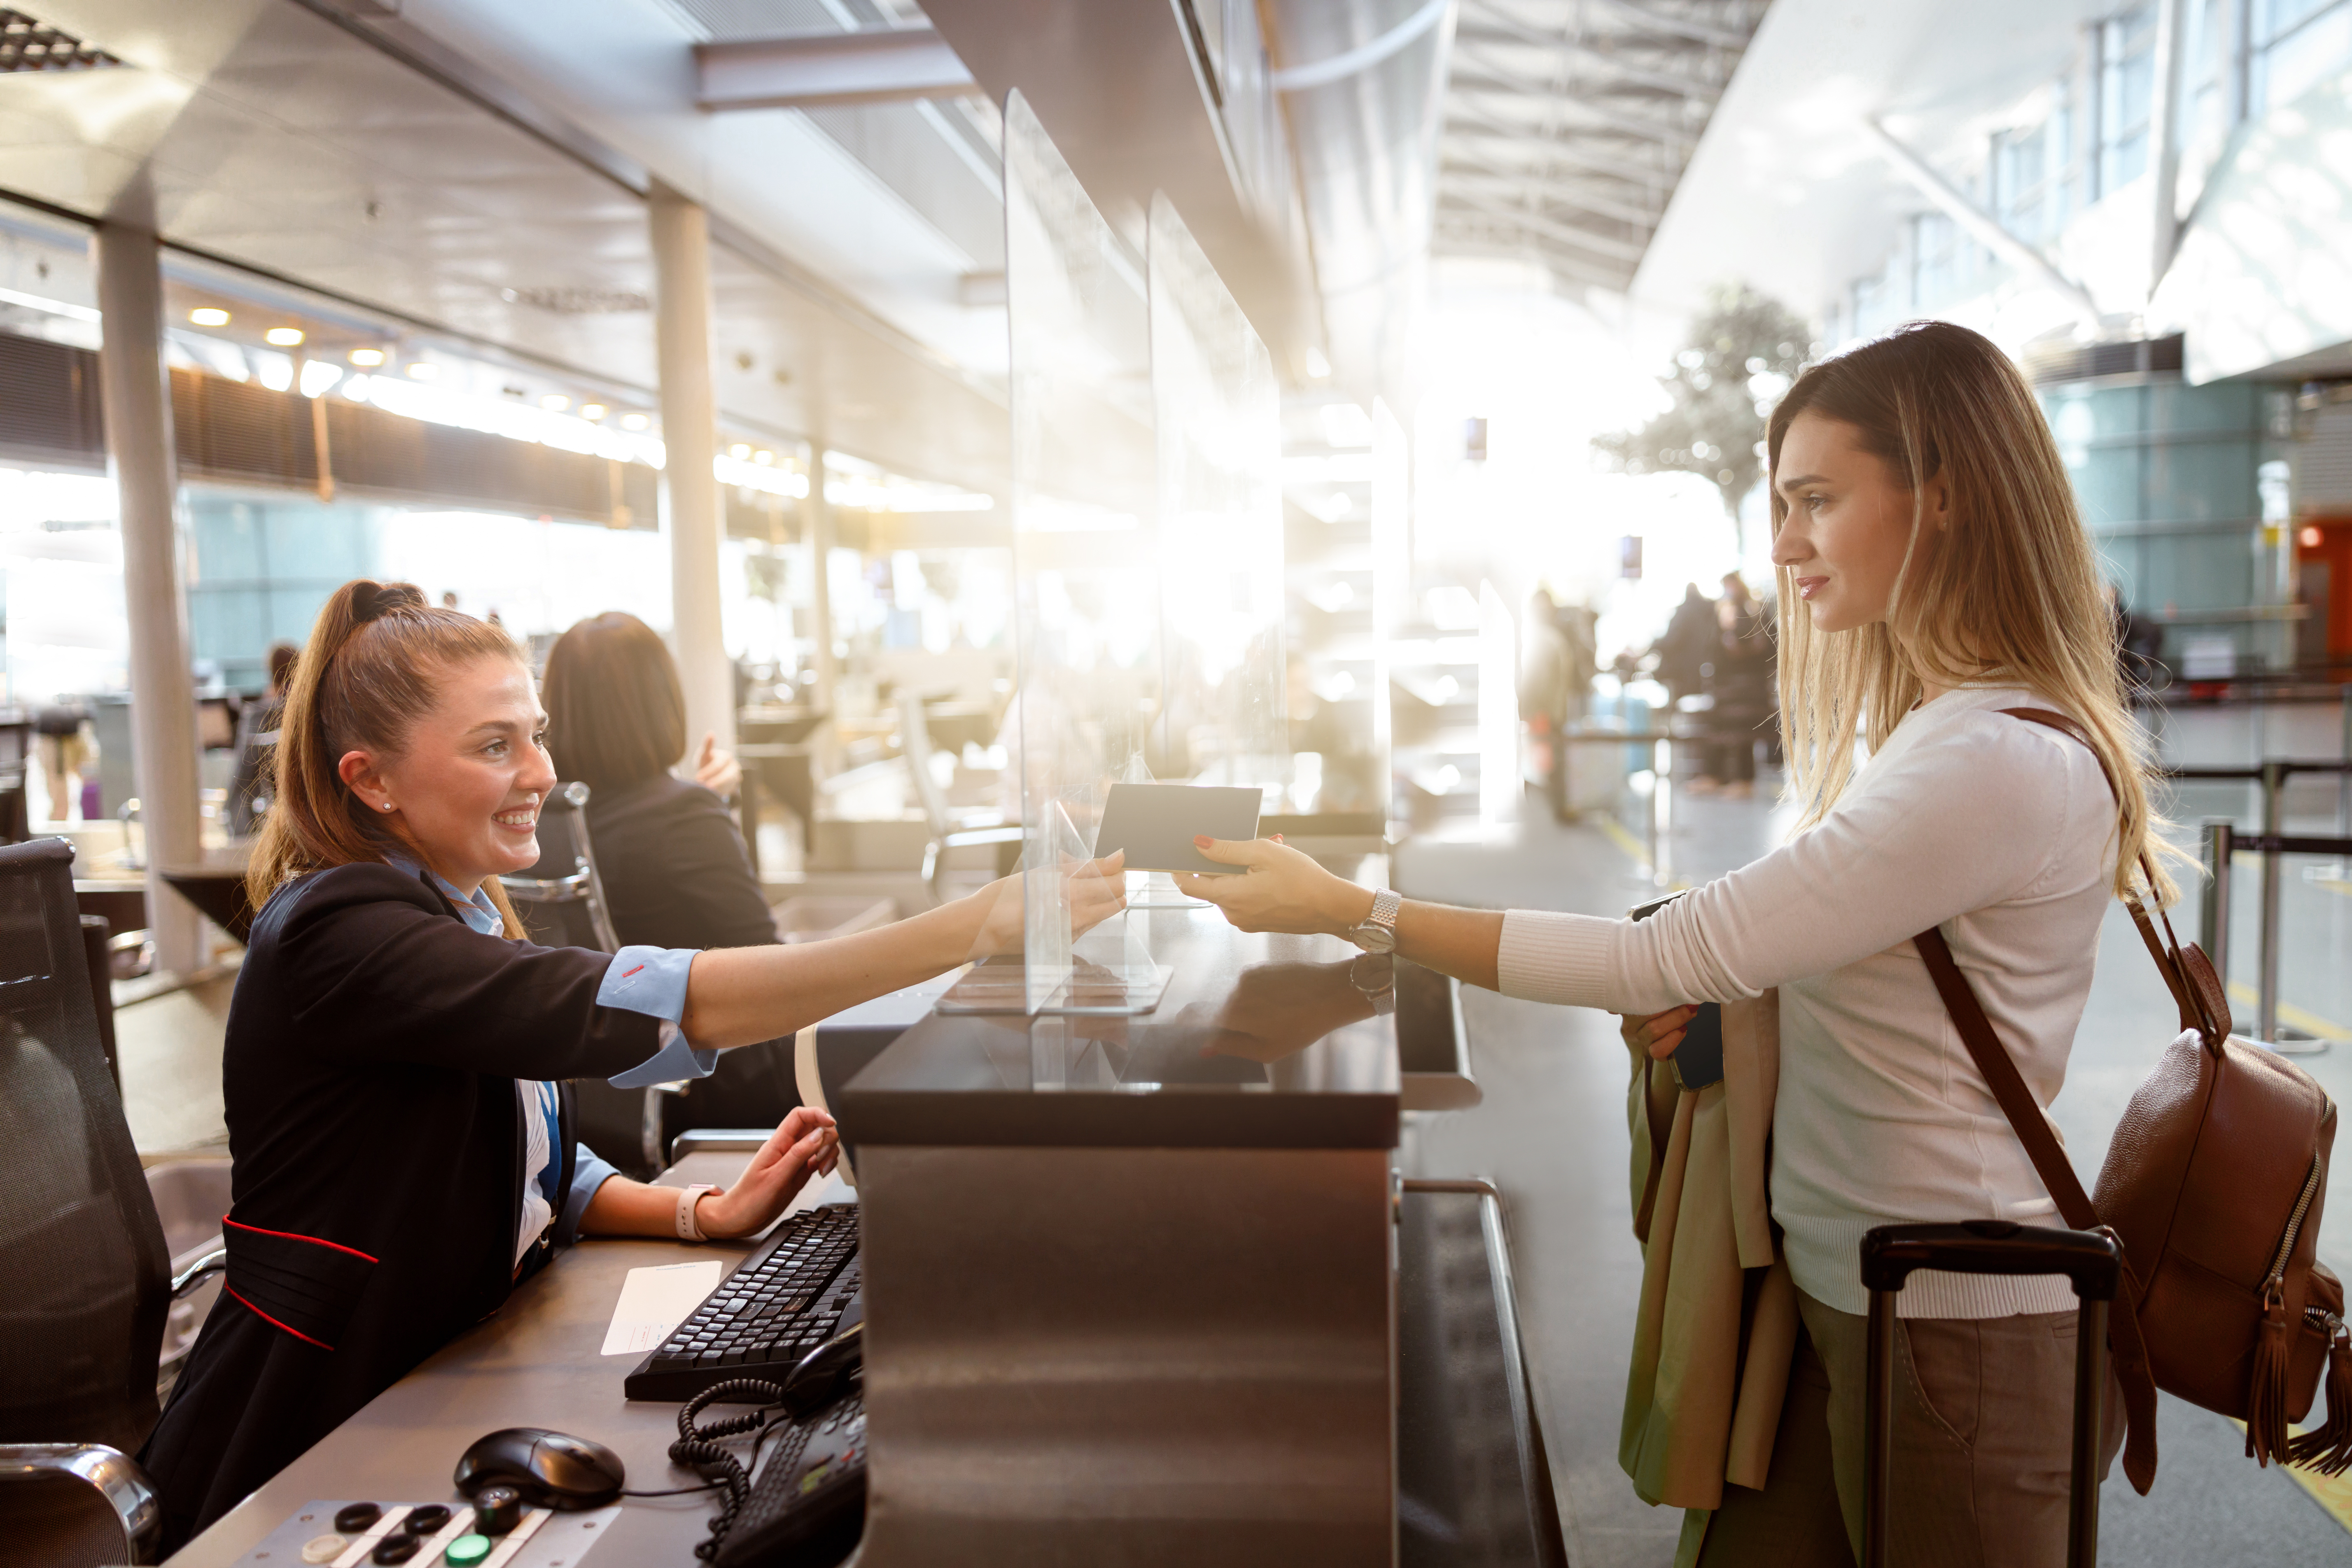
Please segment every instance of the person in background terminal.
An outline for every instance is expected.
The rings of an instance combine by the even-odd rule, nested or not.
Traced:
[[[542,681],[550,756],[560,779],[589,785],[586,824],[615,933],[622,943],[698,949],[755,946],[777,942],[775,921],[725,797],[740,779],[740,766],[706,732],[698,744],[692,781],[672,774],[688,750],[685,701],[674,661],[659,636],[636,616],[614,610],[576,623],[550,647]],[[722,1056],[709,1084],[695,1084],[681,1110],[693,1125],[755,1125],[777,1121],[798,1102],[789,1055],[757,1048]]]
[[[1735,571],[1723,576],[1724,597],[1717,603],[1717,638],[1706,668],[1706,687],[1710,699],[1705,770],[1694,785],[1703,793],[1712,787],[1738,799],[1752,795],[1756,773],[1755,750],[1763,726],[1773,713],[1774,645],[1770,627],[1745,581]]]
[[[222,1302],[208,1318],[140,1459],[157,1486],[167,1552],[220,1515],[448,1341],[495,1310],[564,1243],[593,1233],[706,1238],[755,1234],[836,1156],[831,1119],[809,1108],[792,1112],[730,1189],[649,1187],[614,1174],[574,1143],[571,1079],[605,1077],[625,1088],[708,1075],[719,1052],[782,1036],[845,1008],[1021,943],[1021,884],[1010,879],[892,926],[825,942],[708,952],[633,945],[616,954],[524,942],[497,879],[536,863],[539,805],[558,781],[541,742],[545,722],[521,648],[488,622],[429,605],[414,585],[357,580],[337,589],[320,613],[285,700],[271,807],[252,853],[247,896],[258,910],[227,1020],[221,1071],[234,1180]],[[1116,861],[1073,877],[1074,924],[1088,925],[1124,904]]]
[[[1374,896],[1279,842],[1202,842],[1202,852],[1250,874],[1178,879],[1244,930],[1350,933],[1384,913],[1401,956],[1512,995],[1617,1012],[1628,1045],[1660,1059],[1673,1052],[1699,1004],[1777,995],[1780,1064],[1771,1121],[1769,1199],[1803,1324],[1762,1489],[1728,1485],[1703,1526],[1702,1564],[1847,1564],[1861,1548],[1865,1333],[1858,1243],[1874,1226],[1915,1221],[2047,1220],[2055,1205],[1950,1021],[1912,937],[1939,927],[2040,1105],[2057,1095],[2089,992],[2102,918],[2145,848],[2160,854],[2147,737],[2120,698],[2111,618],[2063,463],[2030,386],[1993,343],[1958,325],[1922,321],[1814,366],[1795,381],[1769,422],[1769,480],[1780,582],[1781,722],[1800,826],[1781,848],[1634,921],[1560,913],[1482,911]],[[1895,1560],[2004,1568],[2053,1568],[2066,1561],[2075,1302],[2064,1279],[1921,1274],[1901,1296],[1893,1440]],[[2012,716],[2007,710],[2056,710],[2082,738]],[[2160,869],[2144,900],[2167,904],[2176,894]],[[2123,1431],[2112,1417],[2104,1453],[2111,1460]]]
[[[271,646],[267,656],[267,688],[261,699],[247,703],[239,714],[236,764],[228,796],[231,835],[241,837],[249,835],[268,802],[265,783],[287,692],[299,651],[291,643],[278,642]]]

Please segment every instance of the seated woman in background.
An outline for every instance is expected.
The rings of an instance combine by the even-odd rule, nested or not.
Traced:
[[[549,651],[541,694],[549,717],[548,748],[559,778],[589,785],[586,824],[614,932],[621,943],[702,950],[776,943],[776,926],[734,819],[720,796],[740,772],[706,734],[691,783],[670,773],[688,751],[685,704],[674,660],[657,634],[635,616],[616,610],[578,622]],[[773,1125],[800,1103],[789,1049],[766,1047],[727,1054],[710,1079],[665,1101],[663,1140],[691,1127]],[[592,1139],[604,1142],[601,1117]]]
[[[658,635],[635,616],[616,610],[578,622],[549,651],[541,693],[549,716],[548,747],[560,779],[588,784],[587,826],[615,933],[622,943],[703,949],[773,943],[777,931],[736,823],[720,797],[740,771],[706,733],[691,783],[671,774],[687,752],[686,706],[674,661]]]

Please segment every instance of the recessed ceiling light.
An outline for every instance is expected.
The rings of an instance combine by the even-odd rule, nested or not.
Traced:
[[[756,463],[765,466],[772,464],[774,460],[773,451],[762,449],[754,453],[753,459]]]
[[[216,327],[228,324],[231,319],[230,312],[220,308],[204,307],[192,310],[189,316],[191,322],[197,325]]]
[[[359,348],[351,351],[348,357],[352,364],[363,367],[375,367],[383,364],[386,356],[383,350],[371,348]]]
[[[598,403],[589,403],[583,405],[580,411],[581,416],[591,421],[601,420],[606,416],[608,410],[605,405]]]
[[[551,411],[562,411],[570,407],[570,400],[566,395],[559,394],[548,394],[540,399],[541,407]]]
[[[265,334],[266,341],[272,345],[282,347],[298,346],[304,342],[305,334],[301,329],[291,327],[270,328]]]
[[[415,362],[406,366],[406,374],[409,377],[421,381],[430,381],[437,376],[439,370],[438,365],[428,362]]]
[[[633,412],[623,416],[621,423],[625,428],[634,431],[641,431],[649,427],[650,418],[645,414]]]
[[[729,447],[729,455],[739,461],[750,458],[751,449],[747,443],[735,443]]]

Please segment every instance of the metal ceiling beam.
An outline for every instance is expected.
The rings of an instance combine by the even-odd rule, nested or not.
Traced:
[[[1621,203],[1604,194],[1548,179],[1532,172],[1505,170],[1464,160],[1445,160],[1441,163],[1440,180],[1478,182],[1499,181],[1538,198],[1599,216],[1654,229],[1662,216],[1663,206],[1645,209]]]
[[[1441,195],[1439,205],[1441,212],[1450,201],[1495,219],[1517,225],[1534,233],[1611,259],[1638,265],[1647,246],[1588,232],[1544,215],[1513,207],[1484,198],[1477,194],[1451,191]]]
[[[934,29],[923,27],[695,44],[698,106],[706,110],[823,107],[965,96],[981,89],[952,47]]]
[[[1538,150],[1558,161],[1608,176],[1647,186],[1663,180],[1670,188],[1680,171],[1638,166],[1633,160],[1591,150],[1585,143],[1604,133],[1606,128],[1577,128],[1561,136],[1544,125],[1511,124],[1475,107],[1457,102],[1450,105],[1441,139],[1449,138],[1490,142],[1515,149]],[[1653,149],[1660,144],[1643,140],[1639,145]]]
[[[1512,33],[1464,26],[1455,34],[1456,56],[1475,58],[1496,74],[1526,80],[1538,89],[1557,90],[1558,80],[1526,77],[1496,59],[1491,51],[1496,48],[1537,48],[1555,57],[1564,56],[1580,63],[1565,73],[1572,77],[1590,68],[1612,78],[1713,106],[1722,91],[1721,83],[1652,69],[1570,38],[1528,39]]]
[[[1442,217],[1433,249],[1442,254],[1462,256],[1497,256],[1517,259],[1535,258],[1549,268],[1584,285],[1621,291],[1627,287],[1633,274],[1631,268],[1620,268],[1580,257],[1522,232],[1511,237],[1490,236],[1482,232],[1448,235]]]
[[[1744,51],[1749,42],[1754,24],[1748,34],[1732,31],[1703,21],[1623,0],[1581,0],[1584,4],[1604,14],[1657,32],[1690,39],[1735,51]],[[1493,0],[1472,0],[1480,10],[1494,10]]]
[[[1650,141],[1693,148],[1698,140],[1699,131],[1612,109],[1603,109],[1570,97],[1554,94],[1543,100],[1546,110],[1564,110],[1591,116],[1597,132],[1619,132]],[[1449,85],[1448,97],[1457,101],[1465,97],[1491,97],[1498,95],[1523,100],[1532,96],[1524,86],[1500,81],[1464,80],[1457,75]]]
[[[1483,153],[1509,153],[1544,160],[1646,192],[1654,192],[1663,200],[1673,182],[1673,174],[1664,169],[1641,167],[1629,159],[1594,152],[1574,141],[1549,137],[1537,132],[1509,133],[1449,125],[1440,142],[1441,158],[1449,143],[1476,147]]]

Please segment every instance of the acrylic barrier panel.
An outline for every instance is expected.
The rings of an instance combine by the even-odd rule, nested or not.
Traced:
[[[1383,400],[1373,404],[1373,474],[1370,501],[1374,641],[1373,719],[1375,776],[1381,784],[1381,810],[1387,816],[1399,797],[1392,772],[1392,694],[1391,681],[1391,649],[1405,626],[1411,590],[1412,564],[1410,462],[1406,434]]]
[[[1149,764],[1160,780],[1264,787],[1269,811],[1280,810],[1290,774],[1283,640],[1285,605],[1279,393],[1268,351],[1167,197],[1156,195],[1149,218],[1150,343],[1158,459],[1162,698]]]
[[[1091,844],[1109,784],[1126,776],[1147,745],[1160,691],[1154,431],[1148,297],[1142,265],[1101,216],[1019,92],[1008,96],[1003,140],[1018,685],[1009,732],[1017,745],[1024,841],[1024,1004],[1029,1012],[1051,1009],[1088,955],[1074,949],[1070,860]],[[1133,943],[1117,941],[1111,950],[1124,956]]]

